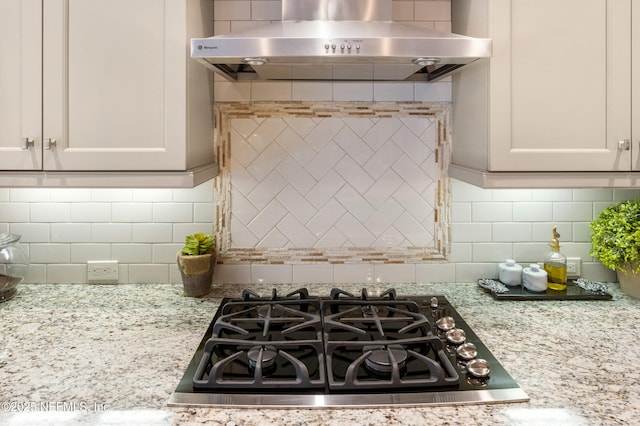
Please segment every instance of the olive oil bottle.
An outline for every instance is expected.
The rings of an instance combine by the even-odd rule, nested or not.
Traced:
[[[560,251],[559,239],[560,235],[557,231],[557,227],[553,227],[553,237],[550,243],[550,251],[544,256],[544,268],[547,273],[547,288],[554,290],[565,290],[567,286],[567,259]]]

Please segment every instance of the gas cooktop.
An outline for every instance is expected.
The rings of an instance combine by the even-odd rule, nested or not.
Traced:
[[[528,397],[500,364],[443,295],[398,296],[393,288],[373,296],[363,289],[359,295],[335,288],[325,297],[311,295],[308,289],[303,288],[284,295],[278,295],[275,289],[267,297],[245,289],[239,298],[224,298],[170,401],[169,406],[280,407],[359,407],[445,405],[528,401]]]

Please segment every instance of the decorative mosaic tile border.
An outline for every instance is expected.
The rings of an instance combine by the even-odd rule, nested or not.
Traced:
[[[216,148],[220,165],[220,174],[214,181],[217,223],[215,231],[218,243],[218,263],[227,264],[261,263],[266,264],[298,264],[321,263],[341,264],[348,263],[387,263],[391,264],[422,263],[446,260],[450,252],[450,233],[449,186],[447,171],[450,159],[450,105],[446,103],[422,102],[322,102],[318,103],[300,102],[218,102],[216,106]],[[438,169],[437,187],[434,203],[434,247],[363,247],[315,248],[249,248],[231,247],[231,212],[232,208],[231,191],[231,120],[241,118],[271,118],[275,117],[336,118],[372,118],[423,117],[435,120],[437,127],[437,146],[435,152]]]

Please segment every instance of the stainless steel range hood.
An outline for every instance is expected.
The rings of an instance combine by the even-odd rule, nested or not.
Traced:
[[[191,40],[191,57],[232,81],[255,80],[319,80],[436,81],[467,64],[491,56],[491,40],[475,38],[430,30],[416,25],[391,21],[391,0],[282,0],[282,21],[262,24],[241,32]]]

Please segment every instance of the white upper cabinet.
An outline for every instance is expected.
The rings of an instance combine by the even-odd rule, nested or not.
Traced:
[[[204,68],[190,59],[188,48],[190,37],[211,35],[213,31],[213,2],[182,0],[9,0],[3,0],[0,20],[2,65],[10,70],[1,74],[0,87],[10,92],[10,99],[0,101],[0,147],[3,151],[0,166],[2,170],[43,170],[46,176],[56,176],[54,172],[101,172],[106,184],[115,185],[123,175],[111,172],[182,172],[207,169],[207,175],[215,174],[212,101],[213,76]],[[148,179],[138,173],[141,186],[154,186],[155,177]],[[68,183],[81,174],[71,174],[65,178]],[[25,138],[35,142],[24,149]],[[7,53],[13,60],[4,62]]]
[[[42,141],[41,133],[42,121],[42,0],[1,0],[0,5],[0,170],[40,170],[42,166],[42,157],[41,153]]]
[[[638,62],[638,33],[632,34],[632,18],[636,23],[640,14],[637,8],[632,11],[631,0],[452,0],[452,24],[454,32],[493,38],[492,58],[456,74],[453,79],[453,154],[451,175],[482,186],[510,187],[525,186],[635,186],[637,177],[632,172],[640,169],[640,140],[637,108],[632,110],[632,102],[639,103],[637,84],[633,85],[632,61]]]

